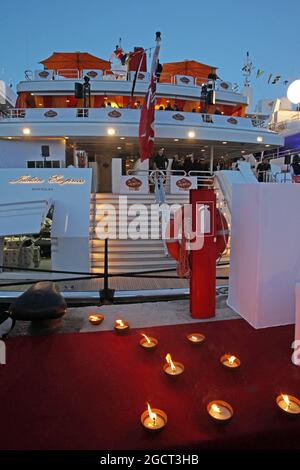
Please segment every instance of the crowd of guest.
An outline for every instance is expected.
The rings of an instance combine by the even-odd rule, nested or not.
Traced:
[[[207,111],[203,105],[199,106],[196,108],[191,108],[189,105],[187,109],[185,105],[180,105],[176,102],[172,103],[168,100],[165,105],[161,104],[157,104],[159,111],[165,110],[163,111],[184,112],[190,112],[194,113],[207,114]],[[122,106],[120,103],[112,102],[106,100],[101,104],[100,108],[117,108],[122,109],[123,107],[129,109],[142,109],[142,101],[138,100],[134,101],[133,100],[128,102],[127,105]],[[214,111],[210,110],[209,114],[221,115],[224,114],[218,107]]]
[[[202,156],[197,156],[193,153],[185,154],[187,155],[177,154],[171,156],[167,156],[164,148],[160,148],[151,161],[150,168],[163,171],[166,175],[168,171],[171,175],[179,176],[184,174],[184,173],[193,175],[191,172],[209,172],[210,170],[210,164],[209,159]],[[232,159],[225,159],[222,157],[214,160],[213,171],[217,171],[225,169],[240,170],[239,164],[242,162],[246,162],[250,164],[250,167],[257,178],[259,182],[264,182],[269,181],[269,174],[271,171],[270,157],[263,158],[259,163],[253,153],[245,156],[241,155]],[[291,162],[289,170],[292,176],[293,181],[300,183],[300,155],[294,155]],[[193,174],[197,177],[197,173]]]
[[[160,148],[156,154],[153,159],[153,168],[160,170],[165,172],[167,169],[172,170],[172,175],[182,175],[185,171],[187,175],[188,173],[194,171],[209,171],[209,162],[205,160],[205,158],[198,156],[196,156],[192,153],[186,155],[182,155],[176,154],[170,158],[166,156],[164,148]],[[173,162],[170,165],[170,160]]]
[[[175,174],[182,174],[182,171],[184,171],[188,174],[189,172],[196,171],[209,171],[209,164],[204,160],[206,159],[196,156],[192,153],[185,156],[181,156],[176,154],[173,159],[171,169]]]

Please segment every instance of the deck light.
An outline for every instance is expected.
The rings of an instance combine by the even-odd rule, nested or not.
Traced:
[[[125,140],[125,137],[120,137],[120,140]]]
[[[178,138],[174,138],[174,141],[177,142],[180,140]]]
[[[107,134],[110,135],[110,136],[115,135],[115,129],[113,128],[108,128],[107,130]]]
[[[188,134],[189,139],[190,138],[194,138],[195,136],[195,132],[193,131],[189,131]]]
[[[29,128],[23,128],[22,132],[23,132],[24,135],[30,135],[31,133],[31,129]]]
[[[263,137],[261,136],[257,136],[257,140],[256,138],[257,142],[263,142]]]
[[[223,141],[222,144],[226,145],[227,143],[227,141]]]
[[[294,104],[299,104],[300,102],[300,79],[293,81],[289,86],[287,90],[287,98]]]

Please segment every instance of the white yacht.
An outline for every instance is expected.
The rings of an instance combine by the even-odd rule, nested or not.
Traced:
[[[141,164],[139,160],[138,133],[141,106],[148,88],[149,78],[145,50],[136,47],[133,57],[126,69],[116,70],[109,62],[86,53],[55,53],[41,62],[42,66],[34,71],[26,71],[26,76],[17,86],[17,98],[15,106],[0,112],[0,168],[21,169],[28,175],[35,169],[60,169],[68,167],[89,167],[93,169],[89,252],[83,264],[78,264],[73,258],[73,267],[87,272],[101,270],[103,266],[103,242],[95,237],[95,227],[99,219],[97,209],[102,202],[116,204],[120,195],[127,195],[129,202],[142,201],[148,205],[155,201],[151,159]],[[189,59],[189,61],[164,63],[157,85],[155,120],[155,149],[163,147],[169,160],[165,189],[167,202],[188,202],[190,184],[178,191],[171,182],[173,175],[171,166],[174,155],[194,154],[207,163],[207,173],[212,175],[214,170],[231,166],[232,158],[280,147],[283,143],[283,137],[268,127],[263,120],[246,117],[248,102],[247,94],[231,83],[218,78],[218,68]],[[111,272],[119,272],[175,266],[174,261],[167,257],[165,247],[161,240],[111,240],[110,245],[109,264]],[[143,179],[143,185],[131,193],[126,182],[131,179],[133,173]],[[182,176],[200,178],[201,174],[187,174],[183,171]],[[137,62],[143,64],[137,73]]]

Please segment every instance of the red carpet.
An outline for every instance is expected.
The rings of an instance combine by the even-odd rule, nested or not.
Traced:
[[[275,396],[282,391],[300,396],[300,368],[291,363],[291,345],[295,328],[289,326],[255,331],[243,319],[194,325],[183,325],[152,328],[146,331],[159,339],[157,351],[147,352],[139,347],[139,330],[132,330],[128,336],[118,336],[113,332],[78,334],[66,334],[44,337],[19,337],[7,340],[7,365],[0,367],[1,438],[0,449],[164,449],[271,448],[300,448],[300,417],[291,418],[280,413],[275,403]],[[169,420],[166,428],[156,435],[150,435],[140,426],[140,413],[145,410],[147,399],[155,407],[163,409],[168,415]],[[231,423],[220,425],[211,421],[206,412],[206,404],[213,399],[227,400],[233,407],[235,413]],[[185,373],[174,382],[161,371],[166,352],[171,352],[173,359],[185,363]],[[241,369],[234,371],[224,370],[219,364],[220,355],[228,352],[233,353],[242,359]],[[185,341],[185,333],[199,331],[206,333],[207,341],[198,348]]]

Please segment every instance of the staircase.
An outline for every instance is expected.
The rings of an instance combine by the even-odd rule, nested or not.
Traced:
[[[126,239],[119,239],[117,234],[117,239],[108,239],[109,253],[108,257],[109,263],[109,273],[132,272],[171,268],[176,268],[176,263],[166,253],[164,242],[159,236],[161,232],[160,228],[160,224],[157,220],[156,224],[152,222],[152,231],[154,228],[158,235],[153,239],[144,239],[140,238],[136,240],[130,238]],[[115,207],[116,214],[118,222],[119,208],[119,194],[110,194],[96,193],[94,202],[91,203],[91,212],[90,216],[91,230],[90,246],[91,268],[91,272],[103,272],[104,260],[104,240],[98,239],[94,228],[101,219],[101,205],[105,204],[109,204]],[[153,193],[146,195],[127,195],[128,210],[132,204],[144,204],[147,208],[150,215],[150,205],[156,203]],[[189,201],[188,195],[167,195],[166,200],[167,204],[183,204]],[[150,217],[141,216],[140,220],[145,221],[144,230],[141,230],[141,235],[147,236],[147,231],[150,235]],[[117,230],[124,229],[136,218],[138,214],[127,216],[128,220],[126,227],[121,224],[117,226]]]

